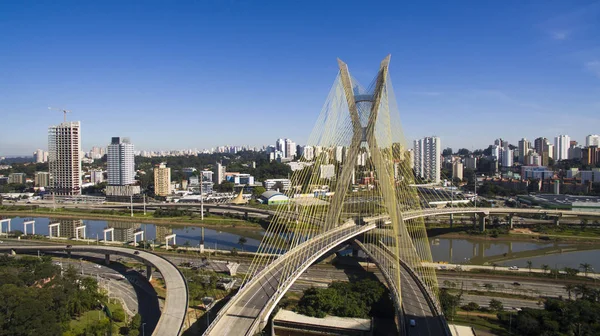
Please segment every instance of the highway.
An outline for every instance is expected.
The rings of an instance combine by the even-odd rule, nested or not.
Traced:
[[[181,332],[187,311],[188,303],[188,294],[186,282],[179,270],[169,261],[155,254],[146,251],[127,249],[129,248],[91,245],[74,245],[67,250],[74,252],[88,252],[123,256],[141,261],[146,264],[156,267],[161,273],[167,288],[167,293],[163,310],[160,318],[152,335],[161,336],[177,336]],[[15,251],[16,252],[34,252],[39,251],[44,252],[65,251],[68,249],[63,245],[12,245],[0,244],[0,251],[5,252]]]
[[[305,270],[322,255],[342,242],[364,232],[374,228],[375,224],[359,226],[352,224],[345,224],[320,235],[309,241],[299,245],[274,261],[261,271],[247,284],[237,294],[218,314],[216,318],[204,335],[251,335],[259,328],[259,324],[265,320],[285,292],[300,275]]]

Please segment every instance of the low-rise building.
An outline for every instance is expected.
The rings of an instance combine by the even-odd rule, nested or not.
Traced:
[[[26,183],[26,175],[23,173],[13,173],[8,175],[8,183],[17,184],[22,184]]]
[[[286,191],[291,189],[291,181],[288,179],[268,179],[263,182],[265,189],[269,190],[273,189],[278,182],[282,183],[283,189],[282,191]]]
[[[34,186],[40,188],[44,188],[49,186],[50,184],[50,173],[46,172],[36,172],[34,176]]]
[[[289,198],[285,195],[282,193],[276,191],[270,190],[265,192],[260,196],[259,201],[264,204],[272,205],[281,204],[285,204],[289,202]]]

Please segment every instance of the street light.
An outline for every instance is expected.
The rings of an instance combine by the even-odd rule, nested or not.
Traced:
[[[147,323],[142,323],[142,326],[143,336],[145,336],[145,324]]]

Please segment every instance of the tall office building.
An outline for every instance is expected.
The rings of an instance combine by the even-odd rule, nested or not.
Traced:
[[[556,137],[555,138],[555,144],[554,153],[555,151],[554,159],[557,161],[563,160],[567,160],[568,158],[568,150],[570,147],[570,137],[567,135],[560,135]]]
[[[111,142],[108,146],[107,163],[108,184],[121,186],[133,184],[135,180],[134,145],[130,143],[129,138],[112,137]]]
[[[526,140],[528,139],[523,138],[519,141],[518,146],[519,153],[518,158],[519,163],[524,164],[526,163],[526,158],[528,154],[529,150],[529,141]]]
[[[57,195],[80,195],[82,182],[81,175],[81,143],[80,122],[64,122],[59,125],[50,127],[48,140],[49,156],[48,154],[49,170],[52,177],[52,184],[53,192]]]
[[[162,163],[155,166],[154,171],[154,180],[155,194],[159,196],[168,196],[171,192],[171,168],[166,167],[166,163]]]
[[[213,175],[213,183],[218,184],[223,183],[221,182],[225,181],[226,166],[224,166],[219,162],[220,163],[216,163],[214,168]]]
[[[306,160],[310,161],[314,159],[314,148],[311,146],[304,146],[303,151],[303,156]]]
[[[296,144],[290,139],[285,139],[285,157],[291,159],[296,155]]]
[[[586,138],[586,147],[593,146],[599,146],[600,148],[600,135],[588,135]]]
[[[283,157],[287,157],[286,151],[286,147],[285,140],[280,138],[276,142],[276,150],[281,152]]]
[[[462,180],[463,178],[463,169],[464,171],[463,164],[458,160],[452,164],[452,178]]]
[[[435,183],[440,183],[441,165],[441,144],[440,137],[427,137],[414,141],[414,168],[416,175],[422,178],[422,179],[431,181]]]

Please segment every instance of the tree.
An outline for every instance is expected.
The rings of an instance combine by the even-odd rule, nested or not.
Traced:
[[[503,303],[500,301],[495,299],[491,299],[489,303],[489,305],[490,309],[495,310],[493,311],[499,312],[504,310]]]
[[[112,313],[112,317],[114,321],[121,322],[125,321],[126,316],[124,311],[123,308],[119,307],[118,308],[111,312]]]
[[[529,270],[529,273],[531,273],[532,269],[532,261],[529,260],[525,263],[527,263],[527,266]]]
[[[544,274],[546,274],[549,269],[549,265],[545,264],[543,264],[542,266],[541,264],[541,269],[542,269]]]
[[[574,291],[575,287],[575,285],[571,284],[566,284],[564,287],[565,290],[567,291],[569,300],[571,300],[572,292]]]
[[[244,237],[240,237],[238,241],[238,243],[241,247],[242,251],[244,250],[244,246],[247,242],[247,239]]]
[[[138,313],[132,317],[129,327],[130,331],[129,330],[129,335],[139,335],[139,330],[141,326],[142,321],[141,319],[141,315]]]
[[[572,277],[576,276],[579,272],[578,269],[567,267],[562,268],[568,277]]]
[[[261,186],[256,186],[258,187],[254,187],[252,191],[252,196],[255,198],[257,198],[261,196],[266,190],[265,188]]]
[[[587,278],[589,272],[592,270],[592,266],[588,263],[580,263],[579,267],[584,273]]]
[[[273,186],[271,189],[272,190],[279,190],[277,191],[283,192],[284,188],[284,186],[282,182],[281,181],[277,181]]]
[[[447,289],[442,288],[439,295],[441,307],[443,312],[445,316],[452,320],[456,314],[456,310],[460,303],[460,296],[456,296],[449,293]]]
[[[447,148],[446,148],[442,151],[442,155],[444,156],[448,156],[452,155],[453,152],[451,148],[449,147]]]

